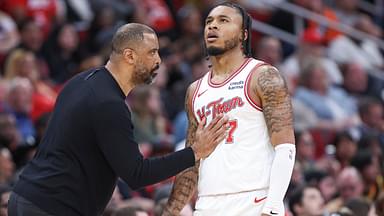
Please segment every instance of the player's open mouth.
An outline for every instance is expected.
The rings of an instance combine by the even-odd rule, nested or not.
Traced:
[[[219,36],[215,33],[212,32],[208,33],[207,37],[207,41],[210,42],[211,42],[215,41],[218,37]]]

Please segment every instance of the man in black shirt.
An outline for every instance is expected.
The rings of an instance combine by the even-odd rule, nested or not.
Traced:
[[[131,188],[136,189],[168,178],[189,167],[194,166],[195,162],[208,156],[214,149],[218,143],[224,139],[227,126],[227,118],[221,115],[211,124],[204,128],[205,120],[200,124],[195,136],[193,146],[163,157],[146,159],[140,154],[137,143],[133,140],[133,129],[130,112],[125,103],[125,99],[129,92],[136,86],[144,83],[149,84],[156,75],[156,70],[160,63],[158,39],[154,31],[145,25],[132,23],[123,26],[117,31],[112,41],[112,52],[109,60],[105,67],[90,70],[76,76],[64,87],[57,100],[53,114],[44,137],[33,160],[26,166],[14,188],[9,203],[9,216],[26,215],[30,216],[37,215],[100,215],[103,211],[112,194],[118,177],[126,181]]]

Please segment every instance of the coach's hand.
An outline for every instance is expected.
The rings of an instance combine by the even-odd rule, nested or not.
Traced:
[[[207,123],[205,117],[199,124],[197,129],[195,133],[195,140],[193,145],[191,146],[194,152],[196,161],[209,156],[213,151],[218,144],[226,137],[226,133],[228,126],[228,118],[222,114],[217,115],[206,128],[203,126]]]

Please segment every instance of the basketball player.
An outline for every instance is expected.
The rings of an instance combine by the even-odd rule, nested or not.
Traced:
[[[292,109],[289,96],[285,82],[276,68],[261,61],[251,58],[250,48],[251,44],[250,34],[251,20],[245,10],[236,4],[224,3],[213,8],[206,19],[205,24],[204,36],[206,48],[212,65],[211,70],[202,78],[193,83],[188,89],[186,97],[186,108],[189,120],[189,126],[186,146],[189,146],[195,138],[194,132],[199,122],[205,118],[209,121],[219,114],[225,113],[229,118],[230,127],[226,139],[222,141],[210,156],[202,160],[192,168],[188,169],[177,176],[169,199],[163,215],[178,215],[183,207],[191,198],[197,185],[198,197],[196,203],[194,216],[235,216],[284,215],[284,206],[283,201],[292,173],[295,157],[295,152]]]

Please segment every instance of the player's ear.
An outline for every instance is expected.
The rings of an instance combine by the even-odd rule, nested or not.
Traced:
[[[246,28],[243,32],[243,41],[247,40],[248,38],[248,31]]]
[[[123,58],[127,63],[132,64],[134,63],[136,57],[136,53],[134,52],[135,51],[129,48],[127,48],[123,50]]]

